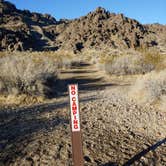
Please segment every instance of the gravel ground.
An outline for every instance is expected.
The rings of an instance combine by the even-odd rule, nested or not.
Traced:
[[[82,127],[83,146],[85,166],[105,166],[126,165],[149,166],[166,166],[166,131],[166,112],[162,112],[152,106],[148,105],[141,106],[128,99],[126,95],[129,87],[124,85],[119,85],[104,84],[101,86],[97,86],[93,84],[88,84],[88,87],[97,87],[92,90],[87,88],[87,81],[80,85],[80,108]],[[69,112],[68,97],[66,96],[48,103],[26,107],[14,108],[1,108],[0,113],[0,166],[47,166],[72,166],[71,139],[69,120]],[[138,156],[142,154],[142,157]]]

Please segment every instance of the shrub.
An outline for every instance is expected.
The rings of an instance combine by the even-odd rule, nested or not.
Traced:
[[[166,55],[160,53],[158,50],[154,49],[143,49],[135,50],[131,49],[125,50],[119,50],[113,49],[115,50],[109,50],[104,52],[100,52],[100,56],[98,56],[97,67],[98,65],[99,69],[106,70],[104,71],[108,74],[122,75],[131,74],[144,74],[153,70],[164,70],[162,69],[166,68],[165,63],[166,59]]]
[[[0,51],[0,58],[6,56],[7,54],[7,52],[4,52]]]
[[[17,95],[20,94],[35,95],[40,96],[49,97],[53,96],[56,92],[57,88],[56,90],[55,84],[57,80],[58,76],[58,63],[47,57],[43,58],[38,57],[38,58],[30,56],[24,55],[16,55],[14,56],[8,56],[0,58],[0,93],[3,94],[10,95],[8,94],[13,94]]]
[[[120,75],[133,74],[141,74],[152,71],[154,69],[154,65],[153,65],[149,63],[145,63],[144,58],[139,55],[125,55],[121,56],[114,56],[110,58],[109,57],[107,62],[105,62],[105,69],[107,73],[112,74]]]
[[[143,58],[145,63],[147,64],[151,64],[156,67],[154,68],[157,69],[163,69],[164,67],[164,65],[161,65],[163,61],[164,59],[165,61],[165,55],[161,54],[158,50],[154,49],[148,49],[146,50],[147,49],[143,50],[142,49],[141,54]]]
[[[137,79],[135,83],[131,89],[130,93],[129,93],[131,97],[135,99],[141,103],[154,103],[159,101],[163,101],[164,98],[166,98],[166,68],[165,70],[158,72],[156,72],[154,71],[143,76],[141,76]]]
[[[40,52],[36,51],[32,52],[21,52],[21,55],[30,56],[35,60],[45,58],[43,59],[47,58],[51,59],[49,60],[57,61],[58,67],[61,68],[70,68],[71,63],[73,59],[74,57],[75,59],[75,55],[71,53],[73,52],[67,51],[69,52],[61,50],[59,51],[46,51]],[[15,56],[20,55],[20,52],[14,52],[11,54]],[[8,55],[12,53],[7,53]]]

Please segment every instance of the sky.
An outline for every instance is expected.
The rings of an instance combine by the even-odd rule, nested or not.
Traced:
[[[7,0],[15,4],[18,9],[27,9],[34,12],[45,13],[51,14],[53,16],[58,20],[62,18],[71,19],[80,17],[85,15],[91,11],[95,10],[99,6],[104,8],[109,11],[115,13],[122,13],[126,16],[137,20],[144,24],[151,23],[155,23],[166,24],[166,0]]]

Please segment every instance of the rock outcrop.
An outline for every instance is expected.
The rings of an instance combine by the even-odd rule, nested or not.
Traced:
[[[48,14],[31,13],[30,11],[26,10],[19,10],[12,4],[4,0],[0,0],[0,51],[7,50],[12,51],[17,50],[21,51],[28,50],[35,50],[39,51],[46,50],[57,50],[59,49],[72,50],[76,53],[81,51],[86,48],[92,49],[115,48],[129,48],[148,47],[152,47],[158,45],[157,35],[158,35],[156,28],[154,32],[150,26],[141,24],[137,21],[126,17],[122,14],[117,14],[111,13],[100,7],[94,11],[89,13],[85,16],[72,20],[62,19],[58,21],[54,18]]]
[[[153,24],[151,24],[145,25],[150,33],[156,34],[155,35],[156,37],[155,42],[159,43],[158,44],[158,47],[161,52],[166,53],[166,25],[162,25],[157,23]]]
[[[148,29],[137,21],[126,17],[122,14],[116,14],[110,13],[104,9],[100,7],[95,10],[95,11],[90,13],[86,16],[73,20],[66,25],[61,26],[61,28],[59,28],[59,26],[54,27],[54,28],[58,34],[56,38],[57,43],[61,43],[62,48],[68,48],[68,49],[72,48],[76,50],[80,50],[84,48],[93,48],[100,49],[104,47],[109,47],[118,48],[122,47],[127,48],[131,48],[142,47],[153,46],[153,44],[151,40],[147,41],[145,40],[149,33]],[[58,30],[61,29],[60,31]]]

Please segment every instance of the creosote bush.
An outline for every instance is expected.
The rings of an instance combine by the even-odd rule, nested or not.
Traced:
[[[56,82],[58,78],[58,65],[57,61],[53,60],[52,58],[46,57],[37,57],[25,55],[20,54],[20,55],[9,56],[5,56],[1,58],[0,59],[0,93],[2,94],[9,95],[13,94],[14,95],[25,94],[33,96],[38,96],[51,97],[56,94],[57,89],[56,86]]]

